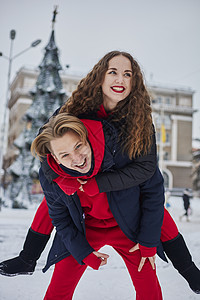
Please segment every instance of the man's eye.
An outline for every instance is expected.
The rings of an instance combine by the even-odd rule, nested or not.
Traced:
[[[76,149],[79,149],[82,145],[83,144],[78,144],[76,147]]]
[[[68,154],[65,154],[61,157],[64,158],[68,156]]]

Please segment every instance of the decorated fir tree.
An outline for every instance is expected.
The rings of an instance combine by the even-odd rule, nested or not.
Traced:
[[[55,19],[57,12],[55,8],[52,23],[52,30],[49,42],[45,48],[45,52],[44,57],[40,65],[39,64],[40,72],[35,86],[31,91],[31,95],[33,96],[33,100],[32,104],[27,111],[24,117],[25,123],[25,128],[15,142],[15,146],[19,149],[19,155],[14,163],[10,166],[9,171],[12,177],[12,181],[9,188],[9,196],[12,201],[14,207],[22,207],[26,206],[27,201],[31,201],[33,197],[34,189],[37,189],[39,185],[38,180],[38,173],[40,164],[39,160],[33,157],[30,151],[30,147],[33,140],[36,136],[40,127],[44,124],[53,113],[57,109],[61,106],[66,99],[66,95],[62,86],[62,82],[59,73],[62,68],[59,59],[58,49],[55,42],[55,36],[54,29]]]

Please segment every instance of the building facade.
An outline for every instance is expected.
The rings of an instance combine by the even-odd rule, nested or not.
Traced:
[[[148,86],[148,88],[152,98],[153,120],[156,128],[159,164],[164,176],[165,182],[165,186],[169,188],[192,188],[192,126],[194,109],[193,108],[193,96],[194,92],[190,89],[164,87],[157,85]],[[163,143],[161,128],[163,124],[165,131],[165,140]]]
[[[192,123],[194,110],[193,107],[193,96],[194,92],[190,89],[163,87],[159,85],[155,85],[149,84],[147,87],[152,98],[153,120],[155,124],[157,139],[159,164],[165,179],[165,186],[169,188],[192,188]],[[23,128],[24,124],[22,117],[32,102],[30,91],[34,86],[40,70],[32,70],[23,67],[18,72],[11,86],[11,97],[9,103],[10,114],[9,119],[8,146],[6,154],[4,158],[4,167],[7,168],[15,160],[17,153],[13,143]],[[68,74],[60,72],[60,75],[63,83],[63,87],[66,91],[69,97],[82,77]],[[163,144],[161,137],[161,125],[164,124],[166,139]]]

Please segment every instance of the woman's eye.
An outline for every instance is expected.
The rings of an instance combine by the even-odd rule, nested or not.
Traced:
[[[68,154],[65,154],[61,157],[64,158],[68,156]]]
[[[115,71],[111,71],[107,74],[116,74],[116,72]]]
[[[131,77],[131,73],[125,73],[124,76],[127,77]]]

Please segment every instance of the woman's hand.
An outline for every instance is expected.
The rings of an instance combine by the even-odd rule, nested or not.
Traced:
[[[80,191],[84,192],[83,185],[87,183],[87,180],[84,180],[77,178],[77,180],[81,185],[79,188]]]
[[[92,253],[97,256],[97,257],[101,259],[101,263],[100,266],[106,265],[107,264],[107,260],[109,257],[109,255],[95,251]]]
[[[147,258],[148,258],[150,262],[153,269],[155,269],[155,259],[156,255],[149,257],[141,257],[141,260],[138,268],[138,272],[140,272],[142,269]],[[140,250],[139,245],[140,244],[137,244],[129,250],[129,252],[133,252],[137,250]]]
[[[86,192],[84,193],[88,195],[88,196],[93,197],[98,194],[99,194],[99,188],[97,183],[95,177],[91,177],[93,178],[90,178],[86,180],[85,180],[78,178],[77,180],[80,185],[81,183],[81,186],[79,186],[79,190],[82,192]]]

